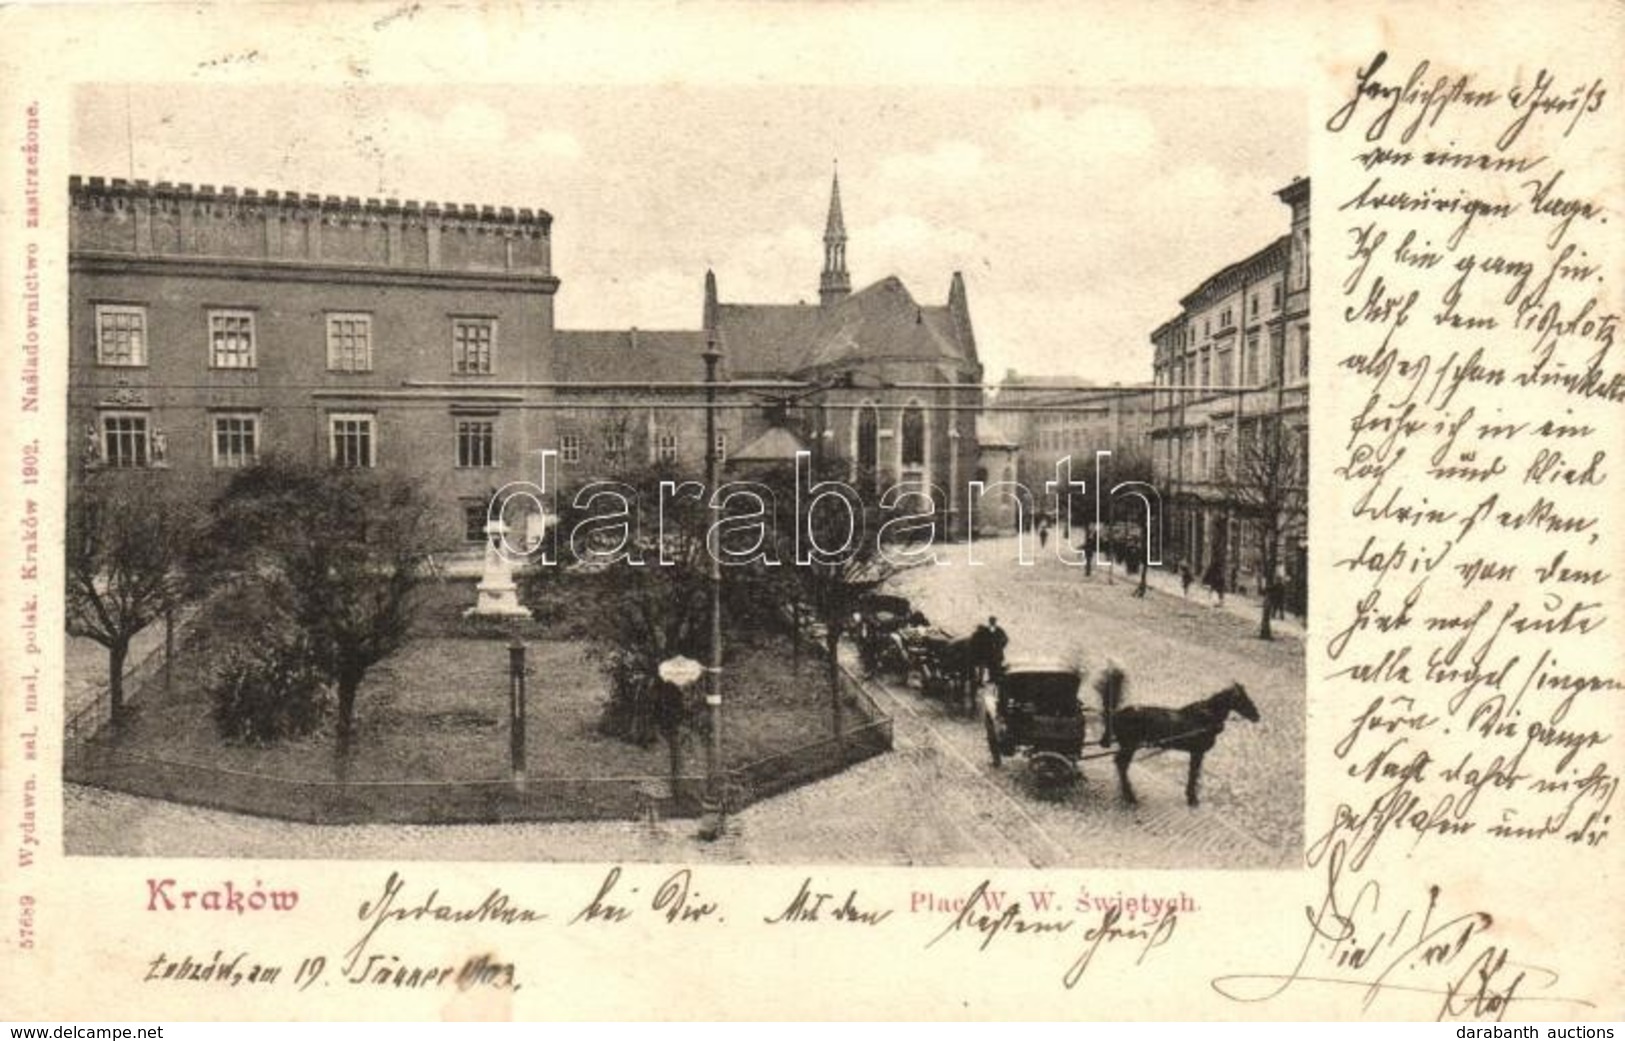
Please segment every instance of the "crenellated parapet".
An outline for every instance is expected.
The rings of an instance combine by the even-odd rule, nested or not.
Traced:
[[[550,215],[544,210],[270,191],[78,176],[70,177],[70,251],[188,259],[212,258],[414,270],[550,274]]]

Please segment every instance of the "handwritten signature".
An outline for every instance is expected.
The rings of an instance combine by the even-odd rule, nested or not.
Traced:
[[[1449,915],[1441,908],[1441,886],[1428,886],[1424,902],[1384,902],[1382,886],[1374,879],[1360,880],[1345,872],[1345,847],[1338,842],[1326,857],[1325,891],[1317,908],[1305,906],[1307,931],[1295,964],[1287,972],[1227,975],[1210,981],[1215,991],[1235,1002],[1248,1003],[1271,1001],[1296,986],[1307,985],[1359,991],[1361,1012],[1369,1011],[1386,995],[1437,1001],[1436,1019],[1503,1019],[1514,1004],[1535,1002],[1588,1006],[1592,1003],[1575,997],[1527,993],[1548,990],[1558,982],[1558,975],[1548,968],[1517,962],[1508,946],[1487,941],[1494,917],[1480,909]]]

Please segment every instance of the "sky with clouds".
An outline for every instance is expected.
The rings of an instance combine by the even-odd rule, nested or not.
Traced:
[[[838,160],[854,288],[896,273],[922,303],[944,303],[953,271],[963,271],[988,380],[1014,369],[1129,382],[1150,378],[1150,330],[1177,312],[1177,301],[1209,274],[1285,233],[1288,213],[1273,193],[1308,167],[1306,98],[1296,91],[1219,88],[1068,89],[644,84],[546,87],[256,86],[81,86],[76,95],[71,162],[75,173],[343,195],[537,207],[553,213],[558,325],[567,328],[698,328],[705,270],[715,269],[724,301],[784,303],[816,299],[831,169]]]

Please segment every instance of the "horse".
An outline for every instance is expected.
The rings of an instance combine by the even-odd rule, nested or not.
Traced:
[[[1186,788],[1186,802],[1193,807],[1198,805],[1198,783],[1203,756],[1213,747],[1232,711],[1253,723],[1260,719],[1260,714],[1241,683],[1234,682],[1216,694],[1176,709],[1153,706],[1134,706],[1119,708],[1123,685],[1121,670],[1110,666],[1095,685],[1108,709],[1105,714],[1107,731],[1101,744],[1117,743],[1115,759],[1122,797],[1129,805],[1138,802],[1128,778],[1128,769],[1136,752],[1143,747],[1184,751],[1189,755],[1189,770]]]

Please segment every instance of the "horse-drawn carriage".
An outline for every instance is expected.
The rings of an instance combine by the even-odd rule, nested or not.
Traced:
[[[1006,668],[994,687],[982,693],[985,734],[992,764],[999,767],[1006,758],[1025,756],[1040,781],[1051,785],[1075,779],[1087,735],[1089,714],[1079,694],[1083,676],[1078,668],[1059,661],[1017,661]]]
[[[983,694],[984,721],[991,762],[996,767],[1018,754],[1027,758],[1040,784],[1055,785],[1076,780],[1081,760],[1108,755],[1115,760],[1122,797],[1130,803],[1137,801],[1127,773],[1136,754],[1143,749],[1184,751],[1190,756],[1186,793],[1187,803],[1197,805],[1197,787],[1204,754],[1212,749],[1231,712],[1256,723],[1260,715],[1241,683],[1234,683],[1214,695],[1178,708],[1121,705],[1126,680],[1121,668],[1105,667],[1093,686],[1101,702],[1098,710],[1086,704],[1079,691],[1083,677],[1080,669],[1064,662],[1040,661],[1013,663],[998,680],[996,688]],[[1091,720],[1099,730],[1100,752],[1087,755],[1083,751],[1090,736]]]
[[[903,676],[908,664],[894,637],[897,632],[908,625],[913,612],[910,601],[906,597],[877,593],[864,595],[858,606],[854,636],[862,664],[867,674]]]
[[[943,700],[954,711],[970,711],[971,696],[975,683],[975,668],[969,640],[955,637],[940,629],[928,626],[911,626],[899,630],[894,635],[894,642],[905,664],[901,675],[905,682],[918,675],[921,690],[926,696]]]

